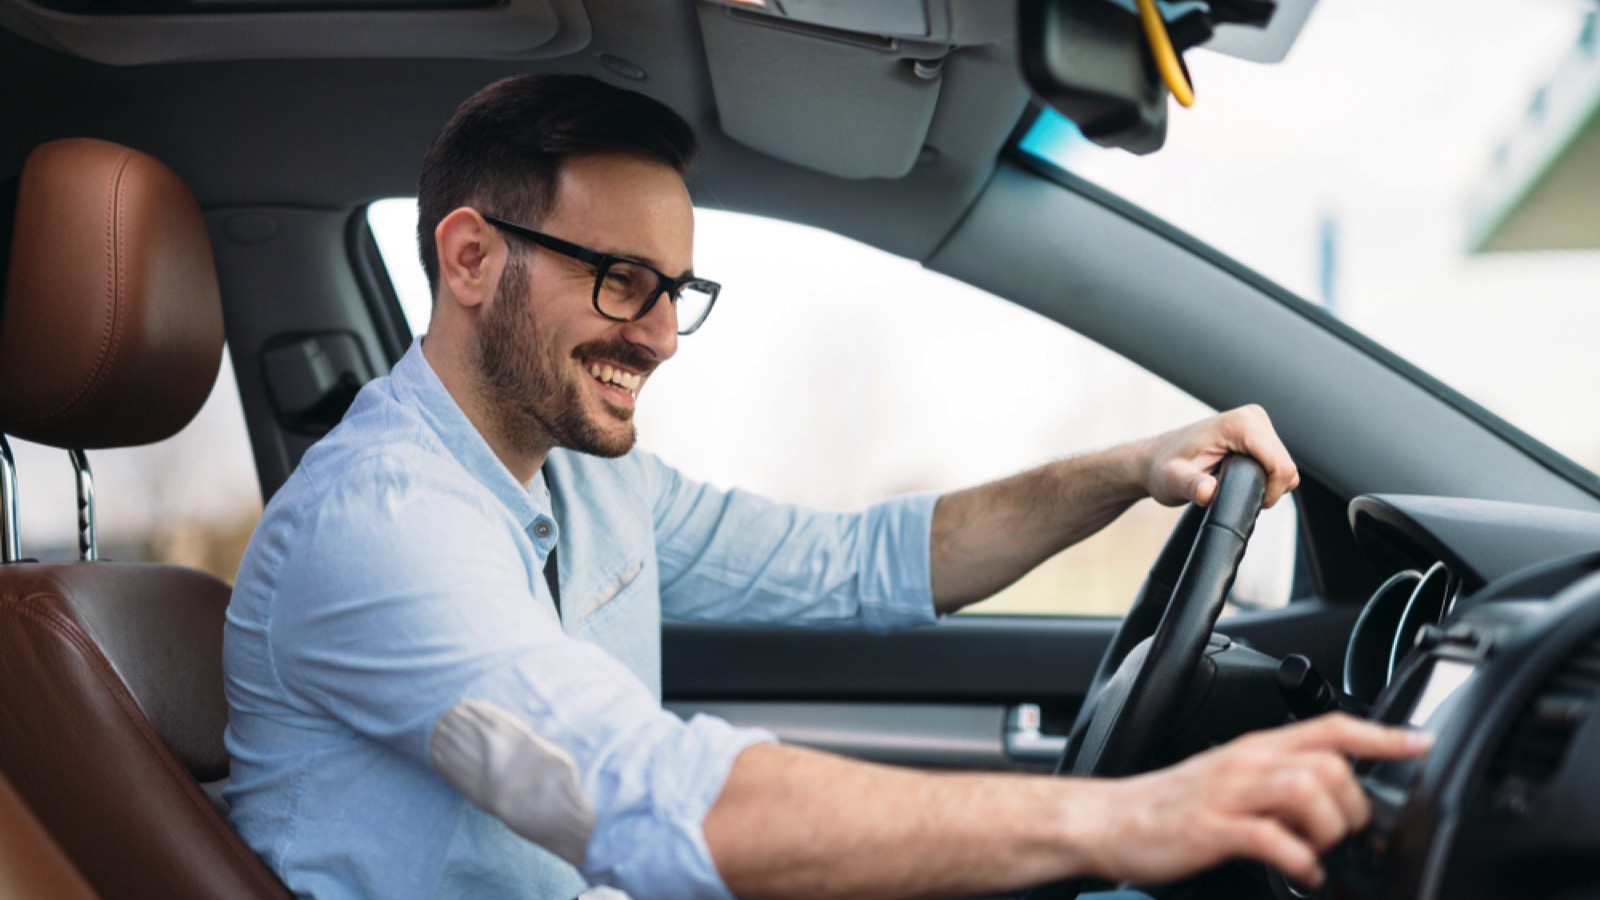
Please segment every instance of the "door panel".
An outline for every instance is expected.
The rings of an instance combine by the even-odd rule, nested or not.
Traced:
[[[1053,619],[994,617],[948,617],[932,627],[885,635],[846,630],[670,624],[664,627],[663,685],[668,699],[817,700],[935,702],[1006,700],[1024,695],[1031,699],[1079,701],[1117,622],[1111,619]]]
[[[763,728],[776,734],[782,741],[874,761],[937,768],[1003,769],[1015,767],[1017,762],[1008,758],[1001,740],[1006,709],[1000,705],[960,704],[825,703],[772,701],[673,701],[666,708],[685,718],[695,713],[707,713],[741,726]]]
[[[1119,621],[1110,618],[953,617],[927,628],[889,635],[768,627],[668,624],[664,636],[664,688],[669,707],[683,715],[706,711],[739,724],[768,728],[786,740],[868,759],[941,768],[1040,768],[1041,761],[1018,758],[1021,705],[1036,704],[1042,714],[1034,719],[1044,739],[1065,733]],[[1282,609],[1235,616],[1223,621],[1219,630],[1268,654],[1306,653],[1324,674],[1341,671],[1344,638],[1360,609],[1357,605],[1302,601]]]

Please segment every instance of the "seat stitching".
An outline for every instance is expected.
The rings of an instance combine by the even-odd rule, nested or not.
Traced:
[[[84,634],[78,622],[46,604],[57,598],[56,594],[41,592],[24,596],[11,605],[13,609],[64,638],[86,657],[91,671],[128,717],[138,733],[157,753],[158,758],[169,773],[195,790],[184,792],[192,805],[212,815],[202,817],[215,833],[224,838],[224,843],[235,856],[253,865],[246,865],[247,876],[280,893],[284,888],[262,878],[262,862],[245,848],[238,834],[225,827],[190,775],[176,759],[137,704],[126,685],[110,666],[97,645]]]
[[[16,420],[29,423],[48,421],[72,413],[104,378],[110,367],[110,360],[121,346],[121,333],[125,319],[121,314],[121,301],[125,294],[125,269],[120,240],[126,230],[123,219],[126,213],[126,204],[121,201],[126,193],[126,172],[136,156],[132,151],[126,151],[119,161],[115,172],[109,180],[106,195],[106,262],[112,273],[106,284],[109,316],[101,332],[95,367],[74,395],[53,411]]]

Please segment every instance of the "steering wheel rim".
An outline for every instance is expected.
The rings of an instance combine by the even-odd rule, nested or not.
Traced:
[[[1265,494],[1265,474],[1260,464],[1248,456],[1232,455],[1221,463],[1218,488],[1209,507],[1187,509],[1157,560],[1129,615],[1125,618],[1101,662],[1058,766],[1058,772],[1100,777],[1115,777],[1144,771],[1175,715],[1184,685],[1192,678],[1231,588]],[[1148,637],[1148,651],[1133,660],[1132,651]],[[1126,682],[1126,688],[1107,694],[1113,678]],[[1180,555],[1183,561],[1176,578],[1170,576]]]
[[[1217,491],[1209,508],[1191,504],[1182,514],[1098,666],[1057,766],[1057,774],[1104,777],[1132,774],[1145,768],[1182,693],[1174,688],[1156,697],[1152,686],[1185,684],[1196,669],[1237,571],[1265,494],[1265,471],[1251,457],[1235,455],[1222,460]],[[1084,879],[1070,879],[1030,889],[1024,900],[1070,900],[1096,882]],[[1117,690],[1116,710],[1102,710],[1109,686],[1116,679],[1131,680],[1140,692]],[[1147,639],[1151,643],[1135,664],[1129,657]],[[1123,673],[1127,665],[1137,665],[1137,672]],[[1164,657],[1168,662],[1158,667],[1155,661]]]
[[[1112,640],[1103,654],[1070,729],[1067,743],[1057,762],[1056,775],[1069,774],[1102,692],[1123,661],[1136,645],[1153,634],[1170,601],[1174,587],[1192,548],[1205,514],[1205,508],[1189,503],[1172,530],[1140,588],[1128,612],[1120,622]]]

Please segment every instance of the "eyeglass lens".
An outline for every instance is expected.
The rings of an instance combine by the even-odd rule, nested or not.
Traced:
[[[629,320],[637,318],[646,304],[661,291],[661,282],[656,273],[647,267],[622,260],[614,260],[598,277],[596,288],[596,303],[603,314],[616,319]],[[716,295],[692,281],[683,285],[674,298],[678,329],[681,334],[693,330],[708,314]]]

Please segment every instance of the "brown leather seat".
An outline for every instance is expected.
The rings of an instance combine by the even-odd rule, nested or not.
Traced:
[[[222,741],[226,712],[221,671],[222,628],[229,587],[204,573],[169,566],[88,561],[56,564],[13,562],[0,565],[0,768],[99,895],[115,897],[287,897],[283,887],[233,832],[197,783],[226,776],[227,758]],[[0,433],[63,448],[103,448],[156,442],[177,432],[198,412],[216,378],[223,344],[221,306],[209,241],[199,205],[174,172],[149,156],[104,141],[64,140],[39,147],[24,164],[17,190],[15,223],[0,313]]]
[[[94,893],[9,784],[0,777],[0,897],[40,900],[92,900]]]

